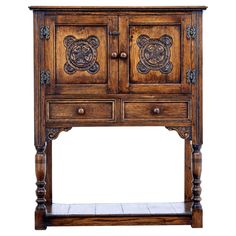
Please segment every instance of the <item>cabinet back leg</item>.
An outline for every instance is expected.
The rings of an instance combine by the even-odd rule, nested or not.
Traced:
[[[186,139],[185,140],[185,174],[184,186],[185,190],[185,202],[188,202],[192,200],[192,167],[191,169],[192,163],[192,152],[191,141]]]
[[[47,167],[46,176],[46,203],[50,205],[51,203],[52,205],[52,140],[48,140],[47,142],[46,153],[46,163]]]

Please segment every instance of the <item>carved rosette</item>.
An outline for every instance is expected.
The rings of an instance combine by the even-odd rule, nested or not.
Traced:
[[[71,130],[72,127],[68,127],[66,128],[48,128],[47,131],[47,139],[49,140],[53,140],[57,138],[62,131],[68,132],[67,131]]]
[[[140,49],[139,54],[139,58],[140,60],[137,65],[137,69],[139,73],[145,74],[149,72],[151,70],[158,70],[162,73],[167,74],[171,72],[173,68],[173,65],[170,61],[170,55],[171,57],[170,48],[173,43],[173,38],[168,35],[164,35],[158,39],[154,38],[150,38],[149,36],[145,35],[140,35],[137,40],[137,44]]]
[[[71,74],[75,73],[77,71],[86,71],[91,74],[95,74],[99,71],[100,67],[98,62],[97,61],[97,47],[98,49],[100,43],[98,38],[95,36],[89,36],[88,38],[84,39],[76,39],[74,36],[70,35],[64,38],[64,45],[66,48],[66,60],[67,60],[64,66],[64,69],[66,73]]]
[[[170,127],[166,127],[167,129],[171,131],[174,130],[178,133],[180,137],[184,139],[191,140],[192,138],[192,130],[190,126],[184,127],[176,127],[172,126]]]

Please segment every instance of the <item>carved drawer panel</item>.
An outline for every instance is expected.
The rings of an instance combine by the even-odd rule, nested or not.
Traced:
[[[115,100],[59,100],[48,100],[47,103],[47,121],[64,121],[73,122],[80,121],[78,122],[89,121],[113,121],[115,118]]]
[[[144,101],[124,101],[122,104],[122,119],[126,121],[127,120],[147,120],[145,121],[154,120],[190,120],[189,102],[187,101],[170,101],[166,102],[166,101],[161,102],[153,101],[148,101],[142,100]]]

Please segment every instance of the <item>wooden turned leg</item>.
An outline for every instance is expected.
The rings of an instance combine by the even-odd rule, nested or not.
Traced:
[[[192,227],[195,228],[200,228],[203,226],[202,219],[202,207],[200,201],[201,203],[201,180],[202,160],[202,156],[200,151],[201,147],[201,145],[191,145],[193,146],[192,161],[193,176],[192,201],[193,201],[192,206]]]
[[[184,186],[185,188],[185,202],[190,202],[192,199],[192,157],[192,150],[191,141],[187,139],[185,139],[185,182]]]
[[[35,167],[37,182],[36,181],[37,190],[36,188],[37,201],[36,199],[37,205],[35,211],[35,229],[38,230],[42,230],[46,229],[45,219],[46,209],[46,198],[45,200],[46,192],[45,186],[46,184],[45,180],[46,172],[46,161],[45,146],[41,146],[43,147],[36,147],[37,151],[35,158]]]
[[[48,140],[47,142],[46,153],[46,168],[47,166],[46,175],[46,204],[48,205],[52,204],[52,140]]]

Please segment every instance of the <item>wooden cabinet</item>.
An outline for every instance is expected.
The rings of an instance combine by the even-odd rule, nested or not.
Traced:
[[[202,11],[207,7],[49,7],[37,7],[30,7],[34,12],[34,58],[35,122],[36,171],[37,183],[37,206],[35,212],[35,229],[44,229],[48,226],[68,225],[116,225],[189,224],[193,227],[202,227],[201,185],[201,154],[200,150],[202,143]],[[72,127],[87,126],[164,126],[169,130],[175,130],[185,141],[185,188],[184,199],[182,203],[96,204],[54,204],[52,200],[52,140],[58,137],[60,131],[69,131]]]

